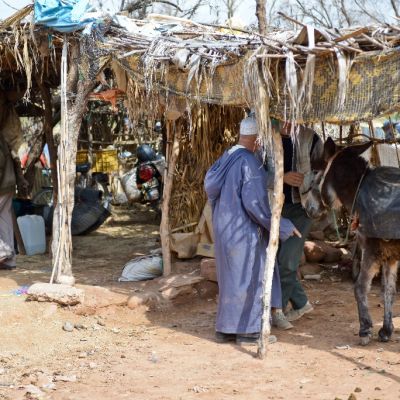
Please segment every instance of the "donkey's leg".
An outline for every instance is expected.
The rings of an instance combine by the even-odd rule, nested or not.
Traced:
[[[366,346],[369,342],[372,334],[371,329],[373,325],[368,308],[368,293],[370,289],[372,279],[379,270],[379,265],[371,254],[367,254],[367,251],[363,251],[363,253],[360,272],[354,288],[358,308],[360,327],[359,333],[360,339],[360,343]]]
[[[392,334],[394,327],[392,321],[392,308],[396,292],[396,282],[398,263],[396,259],[396,261],[392,261],[383,267],[382,274],[383,297],[384,301],[384,316],[383,327],[379,331],[379,340],[383,342],[388,342]]]

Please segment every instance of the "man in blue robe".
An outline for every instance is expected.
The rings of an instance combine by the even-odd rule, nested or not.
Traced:
[[[205,180],[205,189],[212,208],[218,283],[219,287],[219,299],[216,326],[216,339],[221,342],[236,340],[237,344],[256,343],[261,329],[263,287],[262,282],[271,221],[271,214],[267,194],[267,174],[261,163],[254,154],[257,147],[257,125],[254,117],[247,117],[240,124],[240,138],[238,144],[224,153],[207,172]],[[279,272],[276,265],[274,272],[271,307],[281,309],[281,294]],[[280,224],[280,239],[285,240],[298,233],[295,227],[289,220],[282,218]]]

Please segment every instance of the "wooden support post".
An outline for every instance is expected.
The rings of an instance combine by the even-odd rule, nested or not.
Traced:
[[[259,93],[256,107],[258,124],[260,131],[260,135],[271,136],[272,149],[270,150],[274,156],[274,186],[272,199],[271,224],[269,235],[269,241],[267,249],[264,273],[263,279],[262,316],[260,337],[258,345],[258,357],[262,359],[265,357],[268,339],[271,329],[270,322],[272,282],[279,242],[279,232],[281,212],[284,201],[283,188],[283,176],[284,172],[283,161],[283,149],[282,140],[279,132],[272,128],[269,116],[269,100],[263,75],[262,64],[258,62]]]
[[[163,258],[163,275],[168,276],[171,272],[172,268],[171,261],[170,238],[170,230],[169,215],[170,201],[172,192],[175,168],[179,153],[179,144],[182,126],[181,122],[169,121],[167,123],[167,147],[166,154],[167,160],[167,165],[164,177],[164,182],[162,206],[162,213],[160,229],[160,233]]]
[[[283,163],[283,151],[282,140],[279,133],[274,130],[272,132],[275,174],[274,177],[274,182],[271,223],[267,252],[263,282],[264,291],[263,298],[263,310],[260,339],[258,350],[258,358],[264,359],[266,352],[266,344],[271,331],[270,322],[270,313],[273,275],[279,243],[279,230],[282,207],[284,202],[283,187],[283,176],[284,172]]]
[[[73,285],[75,281],[72,272],[72,246],[71,223],[74,201],[74,194],[76,167],[76,161],[77,143],[83,115],[86,109],[88,97],[96,82],[96,80],[82,79],[78,70],[80,57],[85,58],[80,49],[79,41],[72,42],[70,68],[67,68],[67,38],[65,34],[61,66],[61,134],[58,152],[58,201],[55,206],[53,220],[53,239],[52,243],[53,267],[50,283],[54,282]],[[75,96],[69,96],[72,92]]]

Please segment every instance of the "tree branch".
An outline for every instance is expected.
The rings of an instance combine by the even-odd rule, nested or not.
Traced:
[[[183,12],[181,8],[176,4],[167,0],[138,0],[127,4],[124,10],[130,13],[132,13],[141,9],[146,8],[153,4],[154,3],[160,3],[168,5],[175,8],[180,12]]]
[[[258,21],[259,32],[262,36],[267,34],[267,29],[266,10],[266,6],[265,4],[266,0],[256,0],[256,14]]]

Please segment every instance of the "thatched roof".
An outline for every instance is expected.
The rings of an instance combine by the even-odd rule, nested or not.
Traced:
[[[370,119],[378,115],[398,108],[400,101],[400,74],[398,66],[400,62],[400,26],[374,26],[333,31],[303,27],[297,31],[274,31],[263,37],[256,33],[206,26],[168,17],[156,16],[148,21],[134,21],[136,28],[130,31],[115,26],[110,28],[102,45],[108,49],[115,60],[149,91],[155,89],[170,94],[215,104],[239,106],[252,105],[250,82],[250,65],[255,63],[261,66],[270,97],[271,114],[283,119],[290,117],[311,122],[323,120],[338,123]]]
[[[146,20],[133,20],[123,16],[104,19],[104,25],[94,37],[102,57],[115,60],[137,83],[141,84],[147,93],[154,92],[185,99],[185,109],[187,100],[234,106],[252,106],[254,102],[253,88],[260,84],[265,85],[269,94],[270,114],[282,119],[290,118],[308,122],[323,121],[342,123],[370,119],[380,114],[389,112],[399,108],[400,98],[400,50],[400,26],[394,25],[360,27],[338,30],[323,30],[301,25],[298,31],[272,31],[265,37],[253,32],[199,24],[177,18],[155,15]],[[62,37],[53,33],[50,49],[47,28],[20,23],[21,19],[32,11],[29,7],[0,24],[0,83],[22,80],[28,88],[37,63],[42,63],[45,80],[54,87],[58,84],[58,55]],[[98,63],[96,52],[87,55],[94,64]],[[263,72],[256,77],[256,69]],[[69,36],[83,37],[78,33]],[[13,81],[8,79],[11,73]]]

